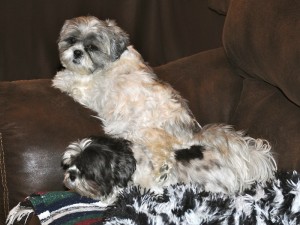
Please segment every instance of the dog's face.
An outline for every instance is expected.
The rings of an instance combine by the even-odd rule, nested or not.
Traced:
[[[75,142],[69,145],[62,159],[62,164],[65,170],[64,184],[68,188],[84,196],[90,197],[94,199],[103,199],[108,196],[113,194],[114,191],[126,186],[131,179],[136,167],[136,163],[128,141],[118,139],[106,138],[94,138],[90,139],[84,139],[79,142]]]
[[[119,27],[114,22],[109,20],[103,21],[91,16],[79,17],[66,21],[61,30],[58,44],[60,56],[60,59],[64,67],[71,71],[84,75],[90,74],[99,69],[103,69],[108,63],[116,61],[126,49],[129,44],[129,39],[127,34]]]

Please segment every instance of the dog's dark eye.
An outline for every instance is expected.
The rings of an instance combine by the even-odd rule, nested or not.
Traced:
[[[98,47],[92,44],[85,46],[85,50],[88,51],[97,51],[98,49]]]
[[[75,171],[69,171],[69,179],[72,181],[76,181],[74,180],[78,177],[77,176]]]
[[[64,169],[65,171],[71,166],[68,164],[62,164],[63,171]]]
[[[67,43],[72,45],[76,43],[77,41],[78,40],[74,37],[70,37],[65,40]]]

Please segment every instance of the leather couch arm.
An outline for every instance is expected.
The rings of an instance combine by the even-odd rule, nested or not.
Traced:
[[[2,139],[1,141],[0,182],[0,225],[10,209],[27,196],[37,191],[46,191],[65,190],[62,183],[63,173],[60,163],[61,155],[67,145],[72,141],[92,135],[99,135],[103,134],[100,121],[92,116],[94,113],[86,109],[61,92],[51,87],[51,81],[47,79],[43,80],[34,80],[10,82],[0,82],[0,131]]]

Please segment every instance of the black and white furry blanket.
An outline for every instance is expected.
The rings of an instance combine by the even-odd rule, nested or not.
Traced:
[[[279,173],[276,179],[264,187],[259,184],[254,185],[251,189],[241,195],[229,196],[222,194],[216,194],[205,192],[198,187],[193,185],[178,185],[167,188],[163,195],[155,195],[148,192],[142,194],[140,189],[135,187],[126,190],[119,198],[115,205],[106,210],[104,224],[109,225],[140,225],[144,224],[167,225],[175,225],[179,224],[194,225],[214,225],[218,224],[227,225],[232,225],[236,224],[243,225],[267,225],[271,224],[300,225],[300,175],[296,172]]]
[[[215,225],[271,225],[300,225],[300,175],[296,172],[290,172],[288,173],[278,173],[276,179],[264,186],[256,184],[249,190],[242,194],[233,196],[217,193],[211,193],[203,191],[199,186],[178,184],[165,189],[163,194],[159,195],[141,189],[137,187],[130,187],[124,190],[120,195],[116,203],[110,207],[106,207],[99,201],[83,197],[73,192],[59,192],[39,193],[28,197],[27,200],[17,205],[11,212],[7,220],[7,224],[16,224],[19,220],[26,219],[34,213],[39,217],[42,225],[66,225],[75,224],[96,225],[100,224],[105,225]]]

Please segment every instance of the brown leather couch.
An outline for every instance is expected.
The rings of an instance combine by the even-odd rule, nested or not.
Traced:
[[[268,139],[271,143],[280,170],[300,170],[300,31],[300,2],[287,0],[234,0],[221,2],[216,0],[210,2],[212,8],[221,13],[227,13],[223,33],[223,47],[203,52],[154,68],[161,79],[170,83],[187,99],[192,110],[200,124],[215,123],[225,123],[232,124],[237,129],[245,129],[250,136]],[[0,159],[1,171],[0,200],[1,224],[10,209],[30,193],[43,190],[51,191],[63,190],[60,163],[61,154],[69,142],[91,135],[103,134],[99,120],[93,117],[94,113],[76,103],[69,97],[52,88],[50,79],[8,82],[0,82],[0,145],[1,155]]]

